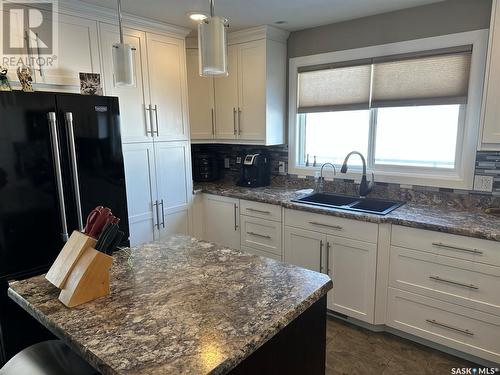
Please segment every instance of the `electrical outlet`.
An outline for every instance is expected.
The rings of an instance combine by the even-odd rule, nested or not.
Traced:
[[[242,160],[242,158],[238,156],[236,159],[236,164],[241,164]]]
[[[224,158],[224,167],[225,169],[229,169],[230,167],[230,159],[228,158]]]
[[[285,175],[286,173],[286,163],[283,161],[279,161],[278,166],[278,171],[280,175]]]
[[[476,175],[474,179],[474,190],[477,191],[488,192],[492,192],[493,188],[493,177],[491,176]]]

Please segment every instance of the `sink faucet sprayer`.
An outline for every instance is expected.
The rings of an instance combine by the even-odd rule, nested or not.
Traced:
[[[361,153],[356,151],[352,151],[347,155],[341,168],[341,173],[346,173],[348,169],[347,163],[349,158],[354,154],[359,155],[362,161],[363,169],[363,174],[361,180],[359,189],[359,193],[360,197],[366,197],[372,190],[375,184],[374,173],[372,173],[372,180],[368,184],[366,173],[366,161],[364,157]]]
[[[318,178],[317,185],[317,189],[316,187],[317,192],[322,193],[323,191],[324,183],[325,179],[323,176],[323,170],[325,166],[331,166],[333,170],[333,179],[335,178],[336,174],[336,167],[331,163],[327,162],[322,165],[320,172],[320,177]]]

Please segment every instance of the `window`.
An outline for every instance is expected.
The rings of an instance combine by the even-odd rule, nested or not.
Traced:
[[[447,37],[435,37],[433,44],[415,41],[377,47],[327,54],[310,58],[313,64],[300,64],[300,60],[306,61],[309,57],[292,59],[291,64],[290,104],[294,127],[290,133],[291,140],[290,173],[311,174],[326,161],[340,166],[348,152],[355,150],[366,156],[369,169],[376,173],[378,181],[467,188],[471,185],[477,133],[479,123],[478,108],[480,104],[482,82],[475,77],[481,77],[481,62],[484,58],[485,37],[473,33],[462,33],[464,44],[445,45]],[[359,167],[361,163],[358,158],[352,158],[350,165]],[[421,49],[426,45],[438,47],[431,49]]]

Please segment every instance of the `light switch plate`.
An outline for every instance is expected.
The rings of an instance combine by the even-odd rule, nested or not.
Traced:
[[[242,160],[242,158],[238,156],[236,159],[236,164],[241,164]]]
[[[493,188],[493,176],[476,175],[474,179],[474,190],[477,191],[488,192],[492,192]]]

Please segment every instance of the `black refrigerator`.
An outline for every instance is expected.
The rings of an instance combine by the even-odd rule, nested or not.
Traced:
[[[8,281],[30,277],[47,271],[72,231],[82,229],[85,224],[86,216],[94,207],[101,205],[109,207],[115,215],[121,218],[120,227],[126,234],[123,245],[127,245],[129,234],[125,179],[119,121],[118,98],[42,92],[32,93],[13,91],[0,93],[0,339],[0,365],[26,346],[49,337],[48,333],[7,297]]]

